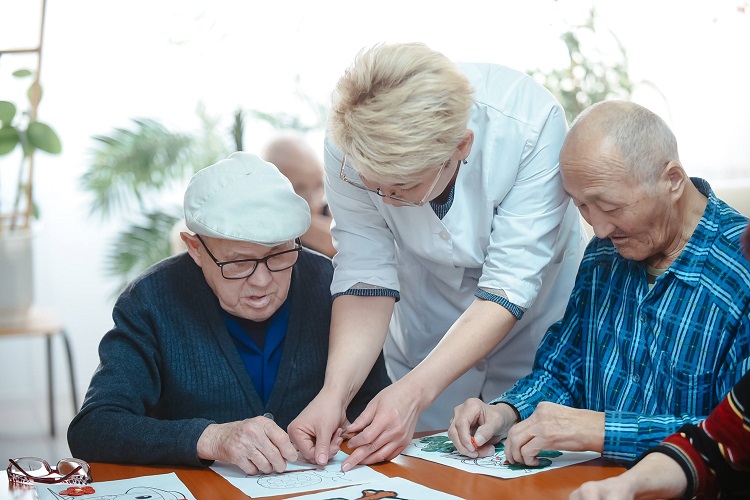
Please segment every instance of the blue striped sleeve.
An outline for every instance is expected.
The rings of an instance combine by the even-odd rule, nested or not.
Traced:
[[[491,403],[505,402],[515,407],[522,419],[528,418],[540,402],[547,401],[574,407],[580,407],[583,400],[583,374],[584,369],[580,354],[581,336],[576,304],[576,294],[570,300],[564,318],[550,327],[541,342],[537,352],[532,372],[520,380],[510,389]]]
[[[603,451],[602,455],[607,458],[620,461],[633,461],[641,454],[660,443],[666,436],[675,432],[684,425],[689,423],[696,424],[707,416],[681,415],[683,416],[662,415],[647,416],[637,412],[615,411],[607,410],[605,414],[605,434]]]
[[[382,288],[356,288],[352,287],[344,292],[337,293],[332,296],[333,300],[342,295],[365,296],[369,297],[384,296],[394,297],[397,303],[400,299],[400,295],[398,291],[392,289]]]
[[[475,292],[475,296],[481,299],[490,301],[498,304],[507,309],[519,321],[525,312],[519,307],[511,302],[506,298],[486,291],[486,290],[480,288]]]

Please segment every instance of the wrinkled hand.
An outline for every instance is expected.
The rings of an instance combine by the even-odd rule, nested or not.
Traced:
[[[454,409],[454,416],[451,420],[448,435],[460,453],[473,458],[487,456],[495,452],[494,444],[498,442],[506,435],[507,431],[516,421],[517,417],[514,409],[503,403],[495,405],[490,405],[476,398],[470,398]]]
[[[260,473],[283,472],[286,467],[286,462],[297,460],[298,454],[287,435],[274,421],[264,417],[257,417],[240,421],[222,424],[210,424],[199,437],[197,448],[199,458],[207,460],[219,460],[229,462],[239,466],[246,474],[253,475]]]
[[[344,403],[321,392],[288,426],[289,437],[296,447],[309,462],[324,465],[338,452],[343,439],[343,427],[347,425]]]
[[[537,456],[541,450],[550,449],[573,451],[602,451],[604,439],[604,413],[588,410],[576,409],[549,402],[541,402],[530,417],[516,424],[509,430],[504,450],[508,461],[512,463],[523,463],[529,465],[538,465]]]
[[[570,500],[633,500],[635,496],[632,486],[629,482],[623,480],[620,476],[598,481],[594,481],[586,482],[570,494]]]
[[[420,404],[411,387],[399,381],[383,389],[377,396],[373,398],[362,413],[346,430],[347,434],[355,434],[348,442],[348,447],[354,450],[342,465],[342,471],[346,472],[359,463],[366,464],[371,464],[394,459],[410,442],[421,410]]]
[[[623,500],[659,498],[681,498],[685,496],[687,485],[687,479],[682,468],[677,462],[667,455],[657,452],[648,454],[633,467],[619,476],[599,481],[586,482],[569,496],[571,500]]]

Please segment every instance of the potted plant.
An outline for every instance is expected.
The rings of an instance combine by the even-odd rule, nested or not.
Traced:
[[[200,103],[197,110],[201,125],[198,132],[172,131],[156,119],[134,118],[131,128],[117,128],[105,135],[94,136],[95,145],[91,152],[91,164],[80,180],[82,189],[92,194],[91,213],[105,218],[115,214],[126,214],[133,222],[117,235],[105,258],[105,272],[119,281],[112,293],[116,296],[135,277],[145,269],[173,253],[174,230],[182,217],[182,207],[162,203],[163,192],[187,181],[194,172],[227,156],[230,152],[243,150],[243,139],[247,114],[240,107],[233,113],[229,141],[221,128],[223,119],[208,114]],[[265,123],[278,130],[294,130],[305,132],[322,128],[328,109],[301,92],[297,95],[315,114],[317,121],[309,126],[296,115],[277,112],[249,111],[250,119]]]
[[[16,86],[3,85],[4,92],[17,92],[9,98],[0,93],[0,278],[0,324],[12,324],[24,322],[33,300],[32,238],[32,218],[36,217],[37,211],[33,196],[34,160],[37,150],[56,155],[61,152],[61,144],[58,136],[50,126],[38,120],[37,116],[42,94],[40,78],[46,7],[46,0],[42,0],[38,45],[30,48],[6,49],[0,50],[0,56],[23,55],[36,56],[36,70],[19,69],[12,74],[20,85]],[[26,92],[26,98],[19,98],[25,79],[32,81]],[[14,102],[24,102],[21,108]]]
[[[33,199],[34,154],[39,150],[53,155],[61,153],[61,143],[58,136],[51,127],[37,119],[37,112],[42,93],[37,72],[24,69],[13,72],[13,77],[32,80],[27,92],[28,105],[22,110],[10,100],[0,100],[0,274],[2,281],[0,288],[0,325],[10,325],[24,320],[33,300],[32,239],[32,219],[38,214]]]

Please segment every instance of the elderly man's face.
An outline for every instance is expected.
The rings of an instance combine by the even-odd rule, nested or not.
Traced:
[[[229,280],[223,277],[220,269],[197,238],[183,233],[183,238],[193,259],[202,269],[206,281],[219,300],[222,308],[235,316],[254,321],[262,321],[270,317],[284,302],[287,298],[291,280],[292,268],[272,273],[265,264],[258,264],[253,274],[246,278]],[[268,247],[254,243],[233,241],[207,237],[202,237],[205,244],[216,259],[221,262],[245,259],[260,259],[273,254],[294,248],[294,241],[273,247]]]
[[[564,148],[560,159],[564,188],[570,194],[585,220],[591,225],[597,237],[610,239],[620,255],[631,260],[648,261],[650,257],[661,254],[670,242],[675,228],[675,212],[669,195],[661,190],[661,183],[654,186],[641,185],[634,180],[619,156],[606,148],[588,144]]]

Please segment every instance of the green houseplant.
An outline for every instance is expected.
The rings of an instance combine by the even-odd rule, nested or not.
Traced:
[[[583,24],[571,26],[560,35],[560,39],[564,42],[567,50],[568,64],[562,67],[546,71],[537,68],[527,72],[554,94],[565,110],[567,119],[570,124],[578,114],[591,105],[607,99],[620,99],[629,100],[637,84],[649,82],[633,82],[629,75],[628,58],[625,48],[617,37],[612,31],[599,26],[596,11],[592,8],[589,12],[588,18]],[[602,46],[612,46],[611,53],[605,58],[601,52]]]
[[[165,192],[188,180],[194,172],[225,157],[231,152],[244,150],[243,141],[247,119],[266,124],[277,130],[293,130],[304,132],[321,129],[326,121],[327,108],[298,90],[296,97],[314,113],[313,123],[305,123],[295,114],[236,109],[228,125],[221,117],[210,116],[200,104],[197,111],[201,127],[196,131],[173,131],[157,120],[145,118],[132,119],[132,125],[127,128],[117,128],[104,135],[95,135],[89,167],[80,180],[81,188],[92,196],[90,213],[104,219],[116,215],[129,215],[129,225],[116,236],[105,257],[105,272],[119,280],[113,293],[118,294],[128,283],[145,269],[172,254],[173,228],[182,218],[182,206],[165,205],[162,199]]]
[[[52,127],[36,118],[42,91],[38,76],[28,69],[14,71],[13,76],[17,78],[32,78],[32,82],[27,92],[28,106],[25,110],[20,110],[12,101],[0,100],[0,157],[7,157],[9,162],[16,155],[18,163],[16,179],[12,179],[15,183],[11,190],[13,194],[8,207],[3,200],[0,196],[0,213],[3,217],[0,227],[0,232],[13,230],[19,228],[28,228],[32,217],[37,214],[33,199],[33,176],[35,152],[42,151],[51,154],[58,154],[62,151],[59,137]],[[0,188],[4,188],[5,176],[0,175]],[[3,168],[0,173],[5,174],[8,169]]]
[[[12,73],[13,81],[23,87],[26,81],[30,81],[25,98],[15,95],[0,94],[0,275],[2,279],[0,290],[0,324],[12,324],[24,321],[33,300],[32,237],[32,219],[38,214],[33,196],[35,160],[35,155],[38,151],[58,155],[61,151],[61,142],[56,132],[48,125],[38,119],[38,108],[43,94],[40,79],[44,20],[46,1],[42,5],[39,44],[34,48],[0,50],[4,62],[6,56],[18,54],[31,54],[36,56],[36,70],[18,69]],[[3,85],[4,93],[14,85]]]
[[[4,284],[0,289],[0,324],[8,325],[23,322],[33,301],[33,240],[32,219],[38,214],[33,198],[33,181],[35,152],[39,151],[58,155],[61,151],[60,139],[51,127],[37,119],[37,111],[42,92],[37,73],[26,70],[18,70],[12,74],[18,78],[31,78],[32,82],[27,92],[29,106],[22,111],[10,100],[0,100],[0,275]]]
[[[177,187],[199,169],[217,161],[228,154],[228,147],[217,130],[217,121],[206,114],[200,107],[198,113],[202,126],[199,132],[172,131],[158,120],[147,118],[132,118],[132,125],[126,128],[117,128],[106,134],[94,136],[89,167],[80,179],[80,187],[91,195],[90,214],[104,220],[116,216],[127,218],[129,226],[118,234],[105,256],[105,273],[119,279],[114,293],[119,293],[125,285],[147,267],[170,255],[170,234],[173,226],[182,217],[180,207],[163,203],[163,193]]]

